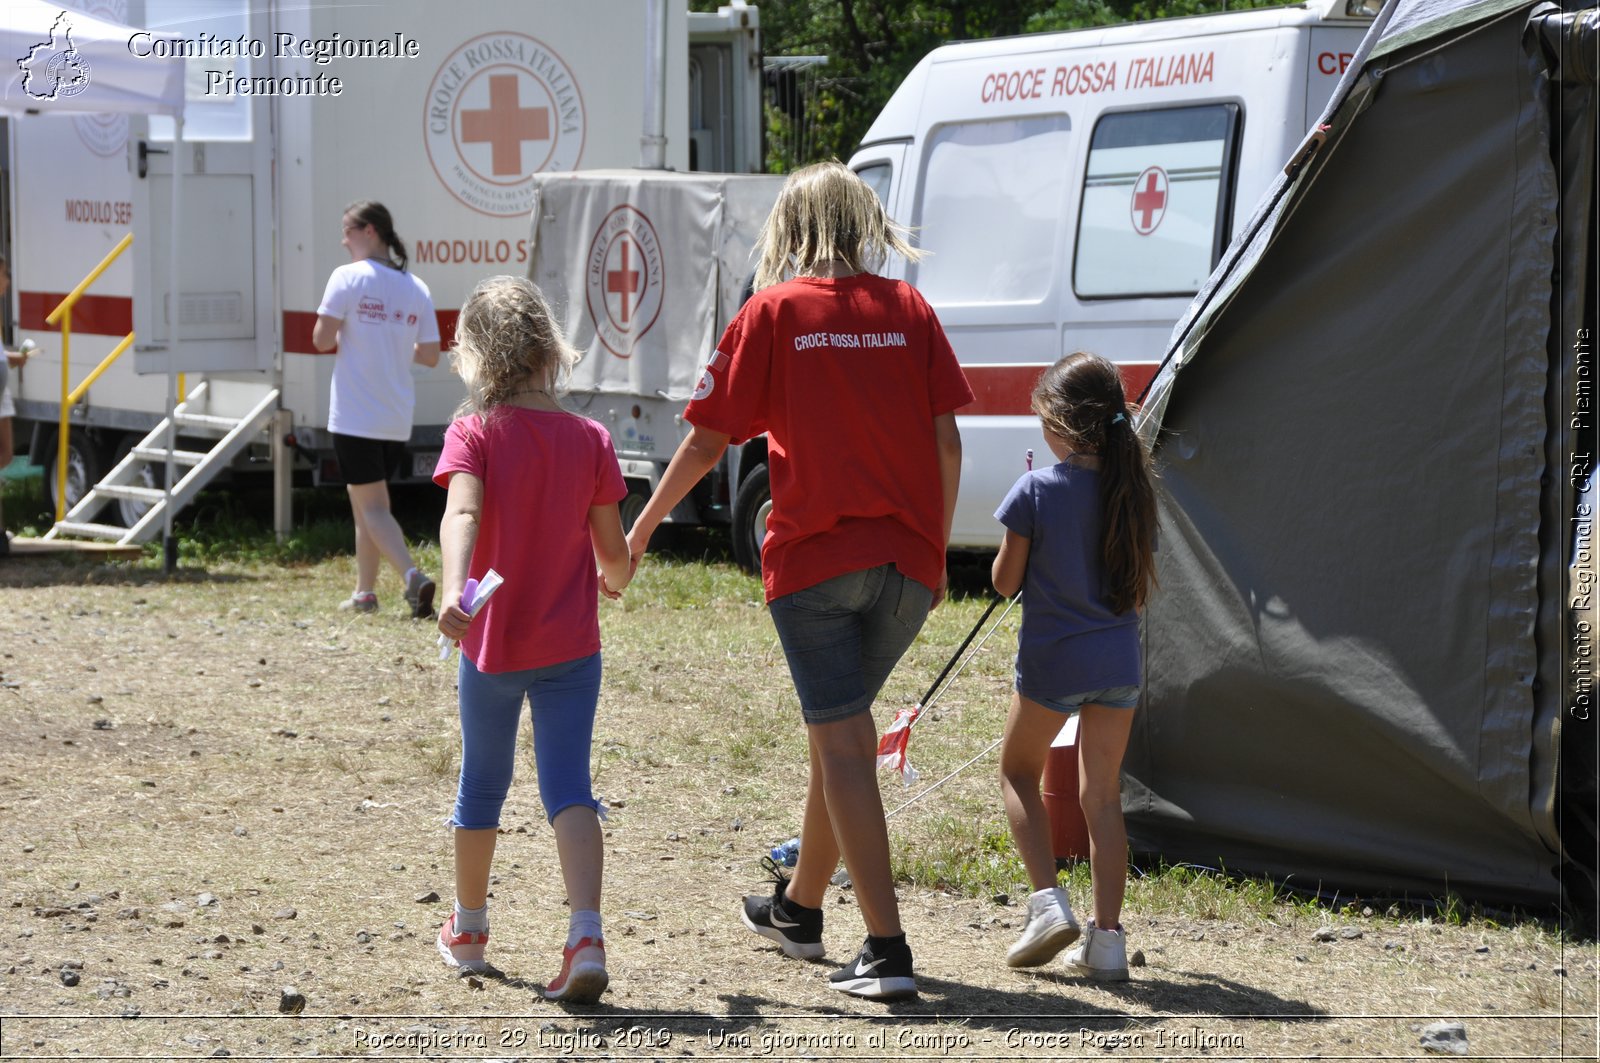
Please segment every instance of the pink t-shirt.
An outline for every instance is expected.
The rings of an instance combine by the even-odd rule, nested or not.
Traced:
[[[480,529],[467,575],[478,580],[492,567],[505,579],[505,584],[476,614],[460,646],[481,672],[499,673],[543,667],[592,655],[600,650],[597,569],[587,518],[590,507],[617,502],[627,494],[609,434],[599,423],[573,414],[499,406],[485,424],[476,415],[458,419],[449,426],[433,480],[444,488],[457,471],[475,476],[484,484]]]

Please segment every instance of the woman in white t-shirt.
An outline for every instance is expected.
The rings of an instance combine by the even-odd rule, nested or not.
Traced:
[[[384,557],[403,575],[405,598],[416,618],[430,617],[436,584],[415,566],[402,532],[391,513],[387,483],[399,465],[411,433],[414,398],[411,362],[436,367],[440,354],[438,326],[428,287],[406,271],[408,257],[387,209],[374,201],[357,201],[344,211],[342,243],[353,261],[333,271],[319,307],[312,343],[321,352],[337,350],[328,423],[356,524],[357,587],[340,608],[371,613],[379,607],[374,587]]]

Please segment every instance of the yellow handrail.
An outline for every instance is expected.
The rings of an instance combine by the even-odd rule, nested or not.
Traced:
[[[75,406],[87,392],[90,385],[106,371],[135,340],[135,333],[129,333],[78,386],[67,397],[67,406]]]
[[[130,231],[46,318],[46,325],[61,325],[61,397],[58,433],[56,516],[58,522],[64,519],[66,511],[67,462],[69,446],[70,411],[86,392],[89,385],[103,373],[134,341],[134,333],[129,334],[77,389],[72,389],[70,382],[70,344],[72,309],[89,287],[134,240]]]
[[[65,310],[69,310],[83,295],[87,289],[133,241],[133,233],[126,235],[47,317],[45,322],[49,325],[54,325]]]

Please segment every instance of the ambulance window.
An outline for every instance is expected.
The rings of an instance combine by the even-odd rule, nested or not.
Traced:
[[[918,245],[930,253],[915,266],[914,283],[933,304],[1040,302],[1054,287],[1056,251],[1066,189],[1060,176],[1070,168],[1070,122],[1064,114],[943,126],[931,135],[922,174],[916,223]]]
[[[1074,289],[1081,298],[1188,295],[1198,291],[1228,242],[1231,223],[1229,207],[1236,174],[1235,148],[1239,119],[1238,105],[1228,104],[1108,114],[1098,122],[1090,143],[1075,252]]]
[[[887,209],[888,205],[888,196],[891,183],[892,168],[888,161],[861,166],[856,172],[874,192],[883,206]]]
[[[248,55],[187,57],[185,61],[184,141],[249,141],[252,137],[251,96],[220,90],[220,79],[228,74],[241,81],[253,76],[252,59]],[[248,0],[146,0],[145,23],[149,28],[177,35],[187,41],[199,39],[204,32],[212,40],[252,41]],[[151,116],[148,122],[151,140],[172,140],[174,121],[168,116]]]

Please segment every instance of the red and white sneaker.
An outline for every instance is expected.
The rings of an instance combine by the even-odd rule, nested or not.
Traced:
[[[485,950],[489,935],[487,931],[459,933],[455,930],[455,914],[451,913],[440,930],[435,943],[447,966],[475,972],[484,972],[488,966],[485,956]]]
[[[596,1002],[608,985],[609,979],[606,969],[603,939],[583,937],[575,946],[564,948],[562,968],[557,978],[550,982],[544,991],[545,999],[587,1004]]]

